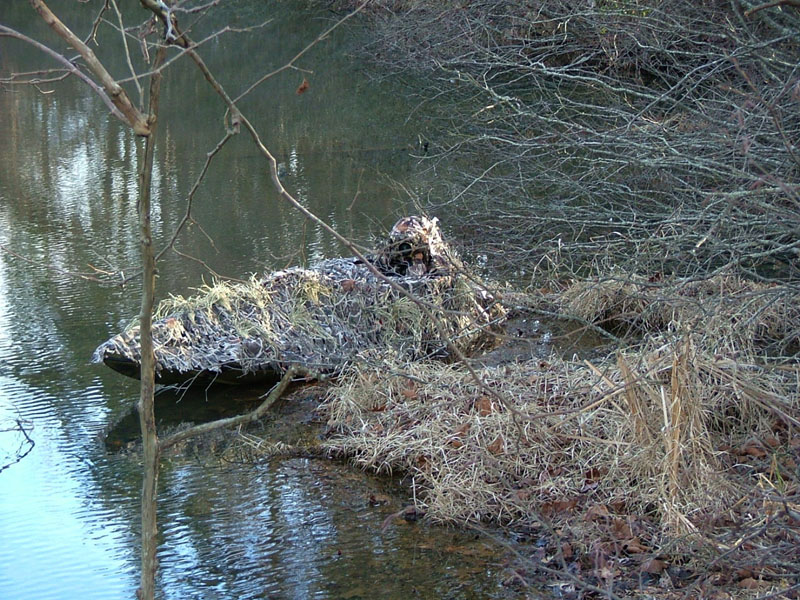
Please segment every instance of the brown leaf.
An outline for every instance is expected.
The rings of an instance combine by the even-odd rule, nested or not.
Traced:
[[[642,544],[638,537],[634,537],[624,542],[623,547],[627,552],[632,553],[643,553],[651,550]]]
[[[623,519],[615,518],[612,523],[612,529],[616,538],[619,540],[627,540],[633,538],[633,534],[630,525]]]
[[[385,494],[378,493],[374,493],[369,495],[369,503],[372,505],[382,505],[391,503],[392,499],[391,497]]]
[[[767,453],[763,448],[755,443],[750,443],[741,450],[741,453],[759,458],[766,457]]]
[[[625,500],[617,498],[619,499],[613,499],[609,501],[608,505],[613,511],[618,512],[623,512],[626,508],[626,504]]]
[[[541,513],[546,516],[553,515],[557,513],[570,511],[574,510],[578,503],[577,497],[569,500],[561,500],[543,503],[541,507]]]
[[[561,550],[564,560],[570,560],[574,554],[572,546],[569,542],[564,542],[561,546]]]
[[[514,491],[515,496],[520,500],[524,502],[528,500],[532,494],[532,490],[528,489],[522,489]]]
[[[345,279],[341,281],[341,286],[343,290],[343,291],[347,292],[351,291],[356,288],[356,284],[355,280],[351,279]]]
[[[504,448],[504,441],[502,436],[498,436],[492,443],[487,446],[487,450],[491,453],[496,455],[502,453]]]
[[[495,408],[493,403],[489,397],[484,395],[479,398],[475,403],[475,408],[477,409],[480,416],[486,416],[494,412]]]
[[[651,574],[658,575],[662,573],[666,567],[666,563],[661,560],[653,558],[645,562],[641,565],[641,571],[647,573]]]
[[[411,382],[408,387],[401,390],[401,394],[408,400],[412,400],[416,399],[418,395],[417,390],[415,384]]]
[[[587,510],[584,519],[587,521],[595,521],[601,519],[610,518],[610,513],[608,509],[605,505],[601,504],[595,504]]]
[[[461,425],[455,429],[454,434],[460,437],[464,437],[467,433],[469,430],[471,426],[471,424],[467,422]]]
[[[303,81],[297,89],[296,92],[297,95],[301,95],[307,91],[310,86],[309,81],[305,78],[304,77]]]
[[[737,585],[741,588],[746,589],[754,589],[759,587],[760,583],[756,580],[751,577],[749,577],[739,581]]]
[[[603,468],[592,467],[584,472],[584,476],[587,482],[596,481],[600,480],[606,475],[608,470]]]

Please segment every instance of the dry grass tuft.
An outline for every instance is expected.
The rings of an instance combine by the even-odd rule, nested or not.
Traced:
[[[735,356],[768,354],[779,355],[797,351],[800,344],[800,289],[756,282],[732,275],[718,275],[708,279],[679,282],[664,282],[636,276],[620,278],[610,277],[575,282],[559,296],[562,310],[587,321],[623,332],[642,334],[665,331],[669,328],[693,331],[702,338],[702,346],[713,353]]]
[[[694,516],[720,510],[737,498],[742,482],[719,458],[720,448],[740,448],[750,441],[774,436],[771,428],[776,419],[796,425],[799,409],[796,370],[773,370],[700,354],[689,337],[670,341],[660,338],[642,352],[619,354],[616,359],[594,364],[556,360],[530,362],[480,371],[483,388],[459,367],[434,364],[406,365],[402,374],[388,379],[373,371],[353,371],[331,390],[327,406],[330,424],[337,432],[325,442],[329,450],[352,456],[359,465],[381,472],[411,473],[428,514],[437,520],[455,522],[484,521],[523,522],[542,511],[557,511],[577,499],[574,508],[587,502],[620,505],[635,514],[657,514],[661,523],[676,531],[685,531]]]
[[[350,457],[363,468],[409,476],[417,501],[433,520],[451,523],[495,522],[530,527],[554,521],[571,533],[576,552],[594,553],[603,534],[625,553],[658,552],[677,540],[694,540],[697,556],[725,555],[725,560],[776,562],[775,540],[797,539],[800,448],[800,369],[795,362],[766,361],[764,350],[784,337],[797,335],[795,299],[787,295],[769,296],[767,286],[723,278],[682,287],[683,293],[648,304],[646,284],[603,285],[596,282],[571,287],[562,299],[565,306],[587,308],[582,316],[588,319],[603,314],[618,317],[609,307],[640,319],[639,343],[592,362],[549,358],[478,370],[479,381],[458,365],[422,363],[351,369],[330,391],[325,405],[331,433],[323,445],[332,453]],[[763,506],[773,506],[766,521],[761,519]],[[746,549],[741,541],[743,532],[752,532]]]

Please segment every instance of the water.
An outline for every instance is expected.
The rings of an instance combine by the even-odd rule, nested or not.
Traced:
[[[109,450],[104,438],[114,424],[135,422],[130,411],[138,395],[137,384],[88,361],[95,346],[122,328],[139,310],[138,280],[124,286],[102,285],[75,275],[112,273],[116,281],[136,272],[139,259],[135,219],[137,143],[84,85],[70,80],[38,87],[4,86],[0,93],[0,242],[7,251],[0,252],[0,468],[0,518],[0,599],[132,598],[138,582],[140,464],[137,454]],[[381,530],[381,524],[403,498],[376,507],[367,500],[389,484],[320,459],[284,459],[244,465],[178,455],[163,460],[159,496],[161,535],[159,584],[164,598],[324,598],[491,597],[501,595],[498,550],[462,534],[413,523]],[[403,121],[411,108],[388,83],[371,82],[348,57],[352,28],[333,35],[298,64],[305,71],[287,70],[263,85],[241,104],[283,166],[286,186],[307,206],[342,232],[363,239],[387,227],[407,209],[398,184],[423,196],[427,187],[408,152],[416,139],[416,123]],[[241,134],[222,148],[194,199],[191,224],[159,265],[158,294],[185,293],[216,274],[237,277],[343,253],[335,241],[280,202],[271,187],[265,165],[252,143]],[[222,105],[184,58],[167,73],[158,134],[153,219],[157,248],[163,247],[186,212],[186,199],[208,153],[224,135]],[[329,13],[313,13],[287,2],[268,3],[253,1],[226,3],[216,18],[198,24],[197,38],[227,22],[240,26],[271,20],[267,26],[245,35],[220,37],[202,47],[210,66],[233,95],[295,54],[329,24]],[[234,393],[158,398],[157,409],[162,427],[187,419],[209,418],[238,405]],[[38,52],[16,41],[0,38],[0,74],[51,66]],[[0,22],[61,47],[36,20],[26,3],[3,3]],[[54,10],[69,8],[67,22],[85,36],[98,7],[91,3],[53,2]],[[118,37],[102,27],[96,52],[121,77],[126,64],[112,52]],[[294,92],[305,77],[311,86],[302,96]],[[132,10],[130,24],[143,20],[143,11]]]

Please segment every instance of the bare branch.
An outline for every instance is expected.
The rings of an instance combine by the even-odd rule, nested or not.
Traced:
[[[127,37],[123,21],[122,15],[118,7],[116,0],[110,0],[118,19],[119,27],[120,32],[124,49],[124,52],[127,64],[132,76],[133,81],[138,93],[139,99],[139,109],[143,111],[144,97],[142,88],[138,81],[138,77],[132,63],[130,52],[127,41]]]
[[[791,6],[796,8],[800,8],[800,0],[773,0],[773,1],[765,3],[745,11],[744,15],[748,17],[755,13],[759,11],[778,6]]]
[[[266,396],[265,400],[254,410],[245,414],[201,424],[176,433],[160,441],[158,448],[162,451],[174,445],[191,437],[207,433],[220,428],[229,427],[255,422],[264,416],[269,409],[283,394],[294,378],[300,375],[306,375],[318,380],[325,379],[322,375],[312,373],[304,369],[295,366],[289,368],[284,374],[279,383],[275,385]]]
[[[150,134],[150,125],[145,117],[132,103],[124,90],[114,79],[95,55],[93,51],[64,24],[49,8],[43,0],[30,0],[31,4],[49,26],[74,49],[79,53],[86,62],[88,68],[97,78],[113,104],[116,108],[115,115],[122,113],[124,121],[129,124],[137,135],[146,136]]]
[[[53,58],[65,66],[68,71],[83,81],[94,90],[108,107],[113,115],[122,121],[127,123],[126,117],[118,108],[112,100],[106,93],[104,89],[78,68],[64,56],[35,40],[4,25],[0,25],[0,36],[12,37],[25,42],[35,47]]]
[[[338,27],[361,11],[371,0],[364,0],[358,7],[341,19],[340,19],[316,38],[285,64],[269,73],[261,77],[235,98],[233,101],[237,102],[260,85],[265,81],[279,73],[288,69],[294,68],[294,64],[311,49],[333,32]]]

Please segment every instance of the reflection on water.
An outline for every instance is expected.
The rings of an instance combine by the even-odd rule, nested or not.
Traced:
[[[138,310],[138,286],[101,286],[69,273],[108,271],[121,278],[136,271],[139,257],[135,210],[137,142],[107,114],[104,106],[82,85],[69,80],[57,85],[0,88],[0,242],[9,252],[0,252],[0,424],[22,421],[36,446],[25,459],[0,472],[0,598],[131,598],[137,585],[140,467],[136,454],[108,451],[102,437],[110,424],[127,418],[138,394],[137,384],[88,361],[95,346],[121,329]],[[276,460],[255,466],[199,462],[168,456],[162,467],[159,512],[161,525],[160,574],[164,598],[329,598],[488,597],[500,593],[491,560],[470,560],[441,548],[481,553],[483,545],[440,530],[404,524],[382,533],[379,525],[397,506],[371,506],[367,499],[384,485],[344,467],[316,460]],[[283,165],[284,183],[303,203],[345,233],[363,239],[390,224],[405,209],[393,190],[392,180],[419,194],[426,188],[406,150],[416,136],[416,124],[402,122],[410,107],[386,85],[368,81],[346,54],[349,35],[343,28],[303,60],[304,73],[287,70],[241,103]],[[176,243],[182,254],[200,258],[218,273],[235,276],[342,253],[336,242],[279,201],[271,187],[265,166],[252,144],[240,134],[222,149],[195,197],[192,224]],[[178,60],[166,79],[157,150],[153,223],[157,245],[162,248],[186,212],[185,200],[209,152],[224,134],[221,105],[187,62]],[[227,20],[239,25],[273,19],[268,27],[244,36],[224,36],[202,48],[208,61],[234,95],[296,53],[329,23],[320,15],[290,9],[291,3],[241,2],[222,4],[220,17],[199,24],[211,31]],[[160,264],[159,294],[183,293],[210,277],[202,263],[168,252]],[[0,74],[40,67],[42,56],[9,39],[0,39]],[[6,3],[0,21],[25,32],[42,33],[26,3]],[[94,20],[94,4],[52,1],[54,8],[68,8],[71,25]],[[96,51],[119,74],[126,64],[109,52],[113,38],[103,27]],[[214,415],[213,401],[195,397],[175,419]],[[0,425],[0,457],[13,455],[20,446],[19,433]],[[294,91],[304,76],[311,86],[301,97]]]

